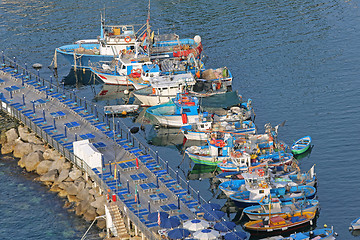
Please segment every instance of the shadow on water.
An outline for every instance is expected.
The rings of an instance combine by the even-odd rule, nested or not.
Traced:
[[[314,148],[314,145],[311,145],[307,151],[303,153],[298,155],[294,155],[294,158],[298,160],[306,158],[309,159],[313,148]]]
[[[199,164],[195,164],[191,170],[189,172],[188,170],[187,178],[190,180],[209,179],[214,178],[217,174],[217,166],[203,165]]]
[[[74,85],[78,86],[85,85],[93,85],[102,84],[103,82],[94,74],[89,70],[83,69],[77,69],[76,72],[74,68],[71,68],[68,74],[63,79],[63,83],[64,81],[65,85]]]

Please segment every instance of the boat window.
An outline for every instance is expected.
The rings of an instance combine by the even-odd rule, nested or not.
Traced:
[[[260,192],[261,194],[264,193],[264,190],[259,190],[259,194]]]
[[[204,125],[202,124],[199,126],[202,128],[204,128]]]
[[[183,112],[190,112],[190,109],[186,108],[183,108]]]

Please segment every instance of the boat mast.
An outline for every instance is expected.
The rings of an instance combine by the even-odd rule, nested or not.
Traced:
[[[147,25],[147,43],[148,55],[150,59],[151,49],[151,39],[150,35],[151,31],[149,22],[150,20],[150,0],[149,1],[148,6],[148,10]]]

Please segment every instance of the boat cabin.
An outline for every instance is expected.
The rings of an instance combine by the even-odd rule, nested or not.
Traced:
[[[152,75],[158,74],[155,72],[159,72],[157,73],[160,74],[159,68],[155,66],[152,63],[148,58],[140,59],[126,58],[122,57],[118,59],[117,70],[117,72],[122,76],[131,76],[137,78],[141,77],[141,76],[144,71],[144,66],[147,66],[146,69],[149,75],[154,74]]]
[[[242,174],[244,178],[245,182],[246,189],[250,192],[249,199],[252,200],[260,200],[265,197],[269,196],[271,194],[270,192],[271,188],[268,183],[269,182],[268,177],[265,173],[263,169],[257,169],[257,170],[250,172],[252,173],[248,172]]]
[[[101,36],[99,37],[100,47],[99,45],[100,55],[112,55],[116,56],[123,52],[128,51],[134,51],[135,47],[136,37],[134,27],[133,25],[105,25],[101,24]]]
[[[243,169],[245,168],[246,169],[251,166],[251,155],[246,152],[237,151],[235,150],[230,153],[232,163],[238,167],[238,168]]]
[[[217,139],[215,140],[213,139],[209,141],[208,142],[210,154],[212,156],[224,156],[224,157],[229,155],[229,152],[230,148],[226,142],[222,139]]]
[[[178,93],[176,97],[176,98],[173,99],[173,101],[176,107],[175,111],[175,115],[184,115],[182,116],[191,115],[199,115],[199,101],[197,97],[193,97],[187,94],[182,94]]]
[[[196,82],[192,74],[190,73],[186,73],[184,74],[168,75],[151,78],[149,82],[153,89],[152,90],[153,95],[168,96],[175,96],[179,93],[186,91],[187,87],[191,88]],[[181,99],[182,103],[187,106],[192,104],[191,98],[184,95]]]
[[[282,211],[281,206],[281,201],[277,198],[272,198],[268,201],[260,201],[260,204],[265,213],[273,212],[275,213],[280,212]],[[269,207],[269,201],[271,201],[270,206],[270,210]]]

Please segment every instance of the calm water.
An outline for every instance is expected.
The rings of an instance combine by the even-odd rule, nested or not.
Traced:
[[[233,87],[245,97],[252,98],[257,116],[256,123],[261,132],[265,123],[270,122],[275,125],[286,120],[286,125],[280,129],[279,137],[290,144],[295,140],[305,135],[312,135],[314,147],[310,155],[300,160],[300,166],[305,172],[315,163],[318,180],[318,198],[321,203],[321,211],[316,225],[333,225],[339,234],[338,239],[351,239],[356,238],[347,231],[349,223],[360,214],[359,200],[360,172],[358,151],[360,143],[360,83],[358,79],[360,75],[360,14],[358,2],[321,0],[313,1],[225,1],[201,0],[195,1],[177,0],[167,1],[153,0],[151,5],[152,25],[164,32],[176,31],[182,37],[192,37],[198,33],[202,38],[207,58],[206,67],[227,66],[235,76]],[[45,66],[39,74],[47,77],[53,74],[45,67],[50,64],[56,47],[67,44],[79,39],[94,38],[99,34],[99,11],[106,5],[106,18],[114,23],[145,23],[147,11],[147,1],[34,1],[26,0],[18,1],[2,0],[0,7],[0,29],[2,50],[9,56],[17,56],[17,61],[31,65],[37,61]],[[83,230],[81,224],[87,225],[61,208],[63,203],[36,183],[31,181],[16,167],[8,161],[1,161],[0,176],[2,181],[0,199],[0,212],[8,212],[0,231],[0,239],[10,238],[8,234],[16,234],[17,239],[31,239],[26,236],[32,228],[33,239],[44,239],[54,239],[54,236],[64,239],[76,239]],[[202,174],[202,180],[192,180],[191,184],[208,200],[224,204],[227,200],[218,198],[218,192],[211,187],[208,174]],[[175,168],[181,161],[182,155],[175,146],[175,139],[172,146],[154,146],[163,157],[168,156]],[[59,56],[59,74],[61,80],[69,71],[69,65]],[[90,99],[95,95],[88,86],[78,88],[80,94]],[[183,175],[188,175],[189,161],[186,157],[182,165]],[[146,133],[138,133],[149,136],[155,132],[147,128]],[[44,216],[55,214],[51,222]],[[15,224],[23,219],[21,230]],[[10,217],[16,211],[17,219]],[[236,218],[236,214],[230,214],[230,219]],[[37,211],[28,212],[29,207]],[[8,204],[9,200],[18,204]]]

